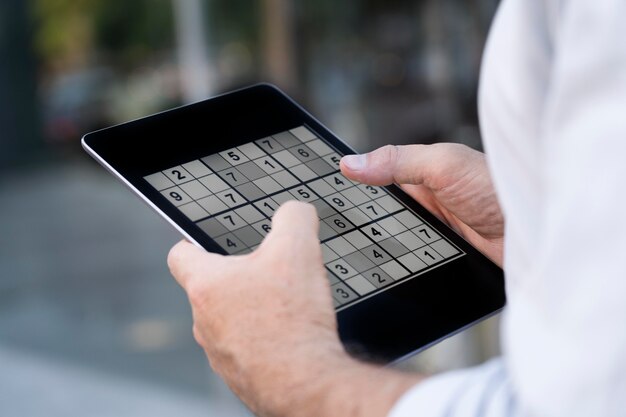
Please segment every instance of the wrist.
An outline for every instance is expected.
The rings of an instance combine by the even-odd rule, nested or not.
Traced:
[[[279,407],[271,415],[297,417],[319,417],[334,416],[363,417],[386,416],[397,401],[406,391],[420,381],[422,377],[359,361],[350,357],[342,348],[331,356],[318,357],[315,361],[308,360],[300,366],[300,376],[295,383],[282,393]]]
[[[324,397],[324,409],[320,416],[331,416],[338,415],[354,417],[386,417],[394,405],[407,390],[421,381],[424,377],[414,374],[410,374],[387,368],[382,366],[353,361],[353,365],[344,369],[328,382]]]
[[[279,390],[272,390],[272,398],[265,402],[270,406],[266,411],[268,416],[284,417],[321,417],[334,414],[326,414],[327,410],[332,408],[326,406],[325,402],[335,383],[339,381],[338,377],[356,366],[362,365],[348,355],[339,341],[336,342],[328,341],[323,345],[316,344],[314,349],[296,352],[284,361],[285,368],[282,373],[283,381]]]

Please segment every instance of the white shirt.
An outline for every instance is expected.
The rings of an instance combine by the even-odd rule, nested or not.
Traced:
[[[479,100],[481,128],[490,167],[506,220],[504,268],[508,301],[502,324],[503,357],[476,368],[434,376],[407,392],[390,412],[390,417],[471,416],[564,416],[571,417],[626,416],[626,0],[504,0],[495,18],[484,55]]]

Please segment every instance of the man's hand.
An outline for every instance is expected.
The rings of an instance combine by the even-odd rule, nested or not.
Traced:
[[[433,145],[385,146],[367,154],[343,157],[341,161],[341,168],[344,175],[354,180],[371,185],[388,185],[394,183],[398,184],[418,202],[454,229],[496,263],[502,267],[504,224],[504,220],[487,167],[484,154],[462,145],[444,143]]]
[[[173,274],[186,291],[191,302],[196,340],[202,345],[213,368],[255,413],[262,416],[318,417],[331,416],[384,416],[403,392],[419,381],[420,377],[364,364],[351,359],[344,351],[337,334],[335,315],[318,239],[318,220],[313,206],[289,201],[279,209],[273,219],[272,230],[255,252],[244,256],[223,256],[209,253],[184,241],[172,248],[168,261]],[[461,145],[385,147],[366,155],[343,158],[341,164],[344,175],[371,185],[398,183],[419,202],[453,227],[500,265],[502,258],[503,219],[482,154]]]
[[[345,353],[338,337],[335,314],[318,238],[318,220],[313,206],[289,201],[275,213],[271,231],[256,251],[245,256],[225,256],[209,253],[185,241],[179,243],[171,250],[168,261],[172,273],[188,294],[194,319],[194,336],[205,351],[213,369],[224,378],[231,388],[256,414],[264,416],[383,416],[406,389],[416,382],[417,378],[359,363]]]

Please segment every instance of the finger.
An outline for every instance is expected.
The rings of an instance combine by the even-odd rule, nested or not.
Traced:
[[[315,259],[321,256],[321,251],[318,232],[319,228],[319,222],[315,207],[310,204],[296,201],[288,201],[277,210],[272,219],[272,229],[262,244],[262,247],[273,252],[276,251],[289,258],[298,258]]]
[[[201,248],[185,240],[181,240],[170,250],[167,260],[168,266],[172,274],[179,284],[186,290],[188,289],[192,280],[199,275],[197,272],[206,269],[206,265],[210,265],[212,270],[217,269],[225,257],[222,255],[208,252]]]
[[[388,145],[366,154],[344,156],[340,163],[342,173],[353,180],[372,185],[388,185],[393,183],[402,184],[428,184],[434,170],[439,168],[440,164],[445,163],[445,149],[438,145],[414,145],[398,146]]]

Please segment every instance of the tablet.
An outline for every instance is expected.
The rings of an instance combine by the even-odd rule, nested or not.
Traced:
[[[262,84],[88,134],[82,138],[83,148],[191,241],[209,251],[230,255],[242,255],[254,250],[271,229],[272,215],[280,205],[289,200],[305,201],[315,206],[320,220],[319,239],[337,314],[340,336],[347,350],[355,355],[388,362],[416,352],[500,310],[505,302],[502,270],[490,261],[396,186],[381,187],[362,184],[349,180],[339,170],[340,157],[355,152],[308,113],[274,86]]]

